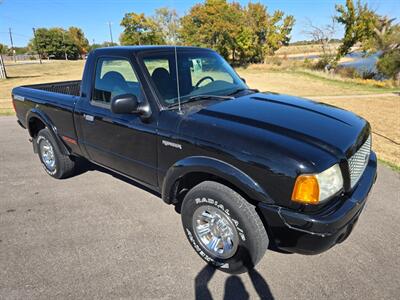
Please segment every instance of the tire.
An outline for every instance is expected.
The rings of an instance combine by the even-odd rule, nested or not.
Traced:
[[[218,269],[227,273],[236,274],[242,273],[250,270],[262,259],[268,247],[269,241],[266,230],[261,220],[256,211],[255,206],[246,201],[240,194],[228,187],[219,183],[211,181],[206,181],[199,184],[190,190],[183,200],[181,214],[182,224],[186,235],[191,245],[202,259]]]
[[[66,178],[73,175],[75,167],[75,161],[68,156],[63,154],[48,128],[43,128],[45,129],[40,130],[34,142],[37,143],[38,155],[44,169],[49,175],[57,179]]]

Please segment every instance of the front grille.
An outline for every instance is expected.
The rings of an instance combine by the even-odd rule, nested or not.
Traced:
[[[368,138],[362,146],[358,149],[356,153],[351,156],[348,161],[350,176],[351,188],[353,188],[359,180],[361,177],[368,163],[371,150],[371,136],[368,137]]]

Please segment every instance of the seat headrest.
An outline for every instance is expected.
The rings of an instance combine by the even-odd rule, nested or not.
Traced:
[[[157,67],[153,72],[151,76],[154,81],[164,80],[168,80],[170,79],[170,75],[168,71],[164,68],[160,67]]]
[[[119,72],[114,71],[110,71],[103,75],[102,80],[103,81],[115,84],[120,84],[118,85],[125,84],[126,84],[126,80],[125,79]]]

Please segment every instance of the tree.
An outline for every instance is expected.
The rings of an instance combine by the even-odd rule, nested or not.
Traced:
[[[164,7],[155,10],[155,15],[152,17],[154,21],[161,30],[163,37],[164,41],[168,44],[178,44],[178,32],[180,25],[180,20],[177,13],[175,9],[169,9],[168,7]]]
[[[241,52],[241,61],[254,62],[258,62],[263,61],[265,54],[265,50],[269,47],[264,47],[268,41],[268,24],[269,18],[266,7],[260,3],[252,3],[250,2],[244,10],[244,25],[243,32],[247,38],[248,42],[250,43],[248,51],[244,51],[243,47],[240,48]],[[242,36],[239,37],[243,40]],[[239,43],[240,45],[243,43]]]
[[[379,17],[375,24],[372,36],[363,43],[363,47],[366,51],[374,53],[376,52],[380,53],[380,57],[377,63],[377,70],[389,78],[392,78],[397,81],[397,84],[400,84],[400,24],[392,24],[396,19],[390,19],[387,17]]]
[[[293,16],[285,16],[282,11],[276,11],[271,15],[269,15],[265,6],[259,3],[250,3],[245,7],[240,6],[237,2],[229,3],[225,0],[207,0],[202,4],[198,4],[192,7],[188,14],[181,19],[182,29],[181,27],[180,36],[185,44],[212,48],[216,50],[226,58],[234,62],[238,59],[240,63],[255,62],[263,62],[265,55],[271,55],[282,46],[288,44],[290,39],[290,35],[294,22]]]
[[[121,45],[143,45],[150,44],[154,45],[165,44],[165,41],[161,29],[153,19],[146,17],[143,13],[137,14],[132,12],[125,15],[121,22],[121,26],[124,27],[124,30],[120,37],[120,41]]]
[[[314,25],[312,21],[308,19],[306,25],[306,29],[302,32],[311,37],[313,43],[319,44],[321,47],[322,54],[316,66],[318,68],[324,69],[330,65],[334,65],[337,63],[336,54],[336,50],[330,45],[334,38],[336,31],[335,20],[333,17],[331,24],[320,26]]]
[[[28,53],[28,48],[26,47],[14,47],[14,48],[16,55],[22,55]]]
[[[68,33],[73,42],[77,47],[79,51],[79,53],[81,57],[88,52],[89,48],[89,43],[82,30],[83,29],[81,29],[77,27],[71,27],[68,29]]]
[[[293,16],[286,16],[284,19],[284,12],[277,10],[279,11],[275,11],[273,15],[269,17],[267,24],[267,36],[266,49],[268,54],[271,55],[282,46],[288,45],[290,40],[290,34],[293,27],[295,21]]]
[[[338,59],[342,56],[348,54],[353,46],[358,42],[362,42],[368,39],[373,35],[375,23],[377,19],[377,14],[370,9],[367,4],[362,5],[360,0],[357,1],[356,6],[352,0],[346,0],[346,5],[336,5],[336,10],[338,14],[335,18],[339,23],[345,25],[345,33],[343,38],[342,43],[338,51],[337,57]]]
[[[0,43],[0,54],[4,54],[5,55],[9,54],[9,50],[8,46]]]
[[[383,17],[378,17],[375,23],[373,30],[373,34],[369,38],[365,40],[363,44],[363,48],[367,51],[377,52],[378,51],[385,53],[400,48],[400,24],[392,24],[396,19],[390,19],[385,16]]]
[[[400,50],[396,49],[398,50],[393,50],[386,53],[378,60],[377,65],[378,70],[387,77],[392,78],[396,81],[397,85],[400,85]]]
[[[80,54],[78,46],[75,43],[69,32],[61,28],[38,28],[36,31],[36,40],[37,46],[43,56],[49,58],[64,59],[67,57],[69,59],[75,59],[79,58]],[[36,49],[35,41],[34,37],[30,42],[28,46],[29,49]]]
[[[117,46],[118,44],[114,42],[115,43],[113,43],[106,41],[101,44],[96,44],[96,43],[89,46],[88,50],[91,51],[99,48],[103,48],[108,47]]]
[[[181,20],[182,27],[180,33],[181,38],[185,44],[190,45],[213,48],[226,58],[229,58],[235,50],[235,39],[241,31],[242,12],[238,4],[234,3],[231,4],[224,0],[207,0],[202,4],[197,4],[192,7],[187,15],[184,16]]]

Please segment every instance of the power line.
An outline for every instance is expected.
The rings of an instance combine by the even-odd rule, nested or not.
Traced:
[[[30,38],[32,37],[24,34],[17,33],[13,31],[13,33],[12,31],[13,36],[19,36],[29,38]],[[9,31],[0,31],[0,34],[9,35]]]

